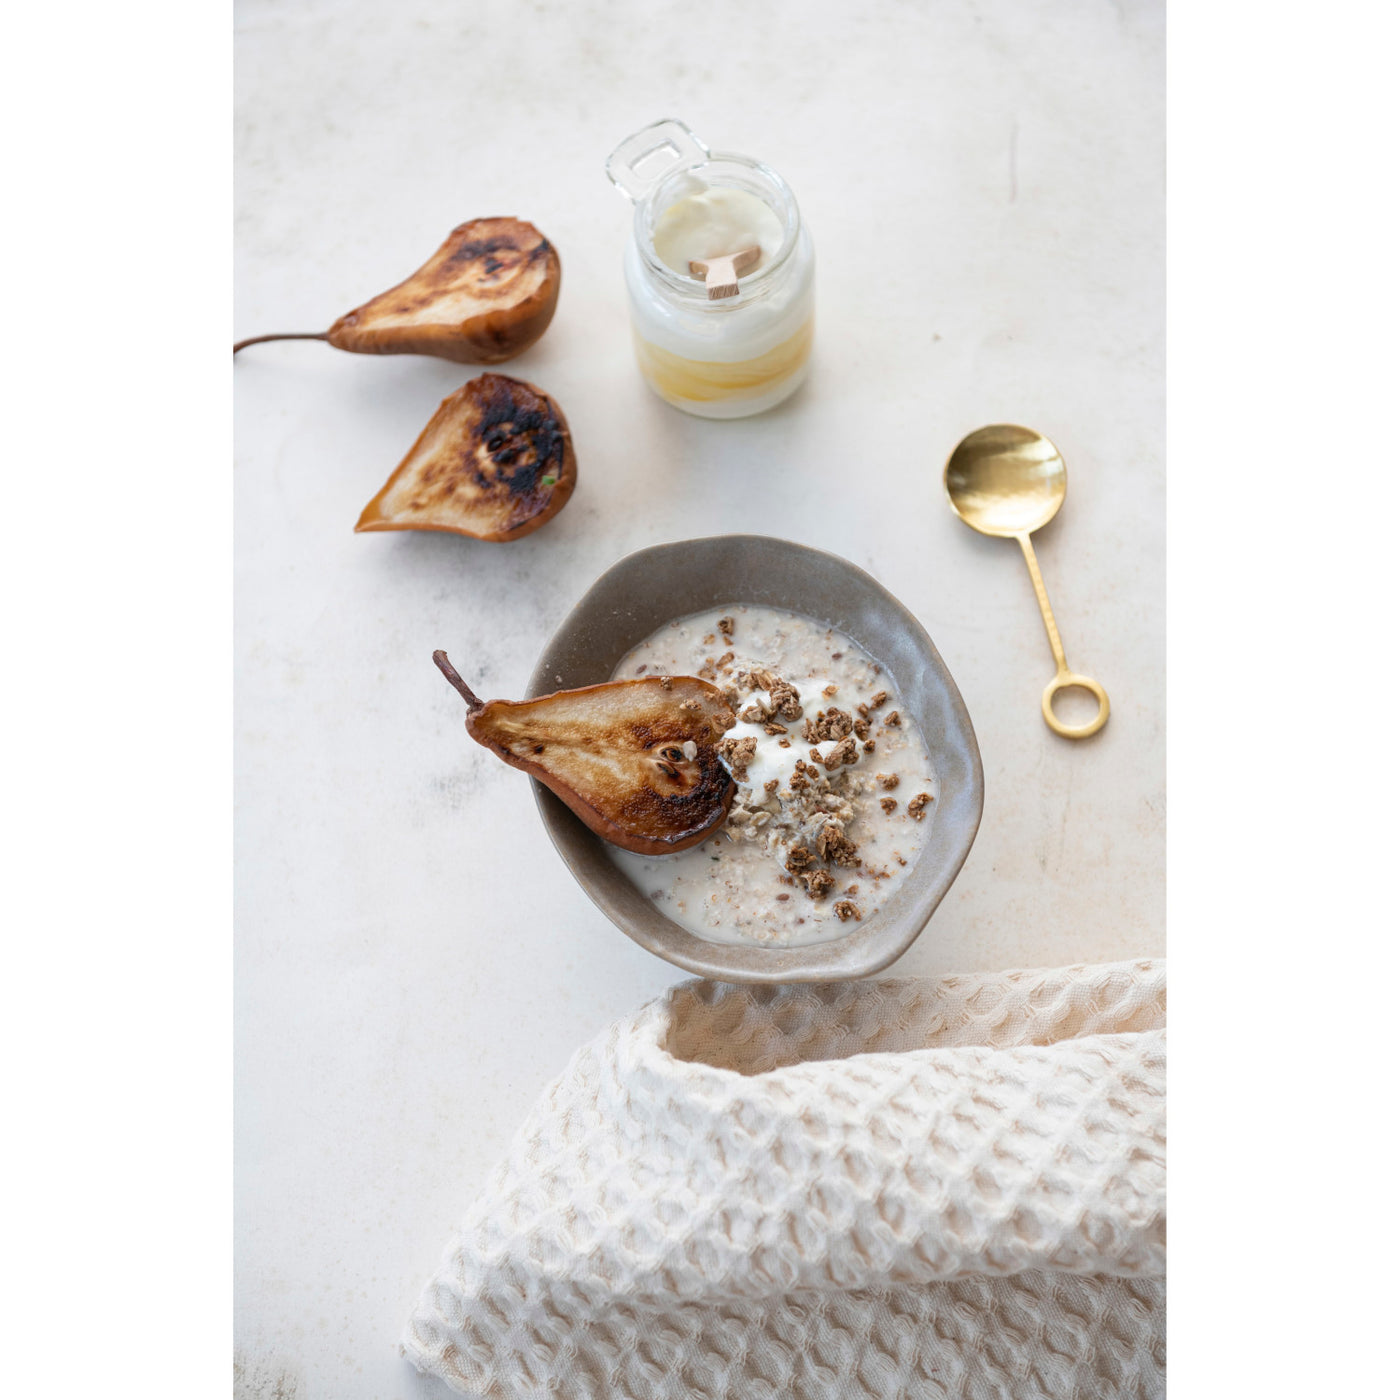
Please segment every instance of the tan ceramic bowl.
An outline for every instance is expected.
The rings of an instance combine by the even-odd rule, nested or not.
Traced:
[[[691,972],[730,982],[808,982],[860,977],[880,971],[906,951],[923,929],[954,880],[972,846],[983,808],[983,776],[977,742],[961,695],[930,638],[912,614],[867,573],[834,555],[787,541],[759,536],[729,535],[654,546],[624,557],[593,584],[545,648],[529,683],[529,697],[606,681],[627,651],[675,618],[735,602],[774,606],[816,618],[848,635],[878,661],[897,686],[905,711],[915,716],[931,751],[939,788],[936,807],[926,819],[928,841],[904,884],[878,911],[831,941],[794,947],[734,946],[706,941],[671,921],[610,862],[603,843],[546,788],[535,782],[536,800],[547,832],[564,861],[593,902],[625,933],[649,951]]]

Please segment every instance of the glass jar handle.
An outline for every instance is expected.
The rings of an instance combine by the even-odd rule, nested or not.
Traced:
[[[635,203],[644,198],[658,182],[678,170],[709,161],[710,151],[683,122],[675,119],[663,119],[633,134],[620,143],[608,158],[605,168],[610,180]]]

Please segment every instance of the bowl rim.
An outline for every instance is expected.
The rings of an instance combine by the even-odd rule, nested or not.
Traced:
[[[551,843],[588,898],[615,925],[646,950],[690,972],[719,981],[755,983],[821,982],[871,976],[889,966],[918,939],[964,864],[980,827],[984,798],[984,776],[975,732],[960,692],[930,636],[913,613],[872,575],[838,554],[776,536],[732,533],[675,540],[647,546],[622,556],[595,578],[546,642],[527,684],[527,698],[534,699],[562,688],[555,678],[566,664],[560,653],[592,620],[598,594],[621,578],[647,569],[678,550],[705,546],[772,550],[846,573],[877,598],[880,607],[918,643],[933,672],[932,683],[941,694],[967,770],[965,786],[952,794],[970,812],[942,853],[941,865],[928,888],[901,919],[886,919],[887,905],[865,927],[823,942],[773,947],[709,942],[655,910],[661,928],[643,927],[611,890],[598,885],[576,847],[579,837],[595,843],[599,859],[606,860],[605,844],[541,782],[531,779],[536,806]],[[944,777],[940,769],[939,806],[944,805]],[[897,901],[911,886],[907,880],[892,898]],[[945,743],[941,752],[958,754],[958,746]],[[932,856],[928,846],[915,867]]]

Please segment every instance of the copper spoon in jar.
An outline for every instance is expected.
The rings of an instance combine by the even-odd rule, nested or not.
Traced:
[[[1022,426],[994,425],[970,433],[956,446],[945,467],[944,485],[954,512],[967,524],[984,535],[1017,539],[1025,556],[1057,668],[1056,674],[1042,693],[1041,708],[1046,725],[1065,738],[1084,738],[1099,732],[1109,717],[1109,700],[1102,686],[1091,677],[1070,671],[1029,534],[1047,523],[1057,514],[1066,496],[1067,474],[1062,454],[1048,438]],[[1090,692],[1098,702],[1098,713],[1081,725],[1067,725],[1057,718],[1051,705],[1055,695],[1065,688],[1081,688]]]

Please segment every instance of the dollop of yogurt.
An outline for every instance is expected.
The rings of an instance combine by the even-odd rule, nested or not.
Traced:
[[[748,788],[760,793],[768,781],[778,778],[780,787],[786,786],[792,775],[796,758],[808,759],[810,749],[816,748],[823,760],[838,746],[840,740],[828,740],[809,745],[799,739],[800,724],[795,724],[788,735],[768,735],[761,724],[739,720],[726,734],[734,738],[754,737],[757,750],[748,764],[746,775],[740,785],[741,790]],[[815,715],[823,707],[837,705],[840,701],[840,690],[831,698],[823,694],[824,690],[831,687],[831,682],[824,677],[795,683],[804,712]],[[754,700],[760,700],[771,707],[772,695],[758,689],[741,704],[741,709]],[[782,747],[783,738],[788,740],[789,747]]]
[[[784,228],[781,219],[764,200],[744,190],[726,186],[706,186],[696,180],[695,189],[668,206],[658,218],[653,233],[653,245],[660,260],[677,273],[690,276],[690,262],[724,256],[758,245],[761,257],[749,275],[773,260],[783,244]]]

